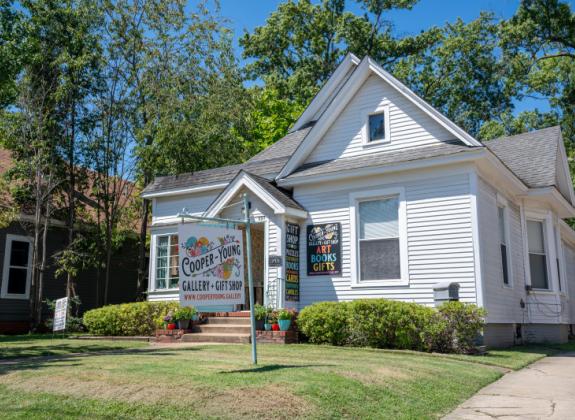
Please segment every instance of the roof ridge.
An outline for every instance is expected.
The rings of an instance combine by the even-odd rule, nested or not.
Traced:
[[[484,142],[486,145],[491,142],[505,140],[503,139],[508,139],[532,134],[544,131],[550,131],[554,129],[559,129],[559,134],[561,131],[561,126],[557,124],[549,127],[546,127],[529,131],[527,131],[520,133],[510,135],[506,135],[500,136],[490,140],[487,140]],[[558,141],[559,139],[559,135],[557,139]]]

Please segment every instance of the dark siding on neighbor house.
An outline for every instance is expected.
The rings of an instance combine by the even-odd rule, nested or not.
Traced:
[[[109,303],[120,303],[134,301],[137,296],[136,292],[137,274],[137,247],[135,241],[128,240],[123,248],[114,254],[111,273]],[[81,312],[100,306],[103,302],[104,276],[102,272],[99,286],[97,280],[97,273],[95,269],[85,271],[79,274],[77,281],[76,290],[82,303]],[[5,331],[9,332],[11,324],[15,325],[19,322],[27,322],[29,318],[29,300],[11,299],[0,299],[0,332]],[[49,266],[45,275],[44,286],[44,298],[52,300],[65,296],[65,278],[56,278],[54,259],[50,258],[48,262]],[[19,223],[14,223],[8,227],[0,230],[0,286],[3,281],[3,268],[7,234],[11,234],[28,236],[21,227]],[[49,233],[48,247],[49,255],[54,255],[66,242],[66,230],[54,227]],[[45,308],[44,314],[46,318],[51,316]]]

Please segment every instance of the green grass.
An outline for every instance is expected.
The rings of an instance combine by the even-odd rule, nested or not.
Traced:
[[[484,386],[500,377],[505,369],[519,367],[560,348],[517,349],[493,352],[488,356],[453,356],[431,355],[413,352],[303,345],[278,346],[272,345],[259,346],[259,364],[255,367],[250,364],[250,346],[202,346],[183,348],[160,348],[134,342],[87,341],[71,339],[43,339],[32,337],[2,338],[0,343],[0,380],[0,404],[3,418],[195,418],[289,418],[298,417],[321,418],[331,417],[423,419],[440,417]],[[28,357],[40,355],[55,355],[49,358]]]

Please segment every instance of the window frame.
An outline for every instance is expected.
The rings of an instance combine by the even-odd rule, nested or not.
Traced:
[[[533,290],[539,292],[554,292],[554,277],[552,273],[550,249],[549,233],[548,222],[547,218],[542,218],[527,214],[525,227],[526,227],[525,237],[526,245],[529,276],[529,283]],[[544,254],[533,253],[535,255],[545,255],[545,262],[547,278],[547,288],[541,288],[533,287],[533,282],[530,259],[529,257],[532,253],[529,248],[529,236],[528,223],[533,222],[541,223],[542,229],[542,235],[544,250]]]
[[[355,288],[388,287],[386,286],[409,286],[407,235],[407,221],[405,195],[405,189],[400,187],[363,191],[354,193],[350,193],[350,221],[351,237],[350,246],[351,278],[351,286]],[[359,203],[365,201],[374,201],[380,199],[392,198],[397,196],[398,202],[398,225],[399,241],[400,263],[400,278],[396,279],[374,280],[361,280],[360,276],[359,255],[360,225],[359,208]]]
[[[167,284],[166,288],[157,288],[157,262],[158,254],[157,256],[158,239],[163,237],[167,237],[178,236],[178,232],[163,232],[161,233],[157,233],[153,235],[153,263],[152,270],[151,274],[153,275],[152,281],[150,283],[150,291],[156,292],[171,292],[176,291],[180,288],[176,287],[168,287],[169,281],[169,261],[171,256],[170,251],[169,238],[168,241],[168,252],[167,257],[168,263],[167,267],[168,272],[168,276],[166,280]]]
[[[379,106],[374,110],[371,108],[363,109],[361,112],[363,120],[361,132],[362,140],[362,145],[365,147],[369,147],[387,144],[391,143],[390,131],[389,114],[389,105],[382,105],[384,106]],[[370,141],[369,134],[369,123],[370,117],[379,114],[383,114],[384,118],[384,126],[385,138],[381,140]]]
[[[30,295],[32,268],[33,239],[27,236],[11,234],[7,234],[6,237],[4,250],[5,252],[2,279],[2,285],[0,295],[1,299],[13,299],[28,300]],[[12,243],[15,242],[28,242],[29,244],[28,260],[26,281],[25,294],[18,294],[8,293],[9,274],[10,266],[10,261],[12,249]],[[18,266],[13,267],[24,268],[19,266]]]
[[[503,287],[508,288],[513,288],[513,277],[512,254],[510,223],[510,214],[508,201],[498,195],[497,209],[499,246],[504,245],[506,248],[507,269],[508,283],[505,283],[505,273],[503,273],[504,266],[502,260],[502,276],[503,274],[502,283]],[[501,244],[499,228],[500,230],[499,221],[499,210],[503,209],[503,225],[505,244]]]

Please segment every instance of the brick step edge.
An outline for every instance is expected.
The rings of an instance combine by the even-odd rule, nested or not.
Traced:
[[[299,335],[297,331],[290,330],[286,331],[273,331],[258,330],[256,333],[256,343],[264,343],[287,344],[295,344],[299,342]]]

